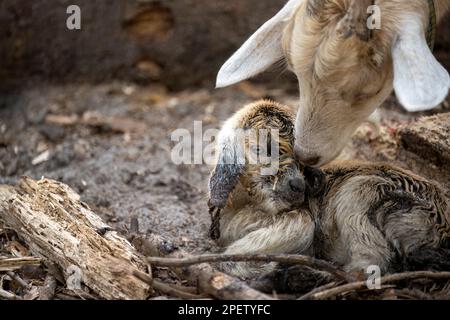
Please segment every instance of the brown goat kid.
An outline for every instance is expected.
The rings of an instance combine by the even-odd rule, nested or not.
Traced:
[[[401,104],[410,112],[427,110],[438,106],[447,96],[450,85],[449,74],[434,57],[427,42],[432,42],[435,20],[440,21],[450,7],[450,0],[290,0],[280,12],[258,29],[224,65],[218,74],[217,87],[227,86],[259,74],[277,62],[284,60],[290,70],[294,72],[299,81],[300,101],[295,124],[296,146],[295,151],[303,163],[318,167],[330,162],[338,156],[353,133],[386,99],[394,89]],[[371,17],[376,23],[369,28],[367,23]]]
[[[335,262],[349,271],[362,271],[375,264],[384,272],[419,269],[450,269],[450,256],[448,248],[450,243],[450,208],[440,186],[410,172],[384,164],[373,164],[348,162],[327,167],[322,171],[301,165],[296,159],[294,152],[294,115],[289,108],[270,101],[260,101],[243,108],[227,121],[220,133],[218,141],[218,161],[210,177],[210,195],[209,204],[211,211],[218,215],[213,227],[214,234],[222,246],[226,247],[225,253],[244,254],[258,253],[263,254],[308,254]],[[244,263],[226,263],[221,266],[228,272],[244,278],[250,278],[263,275],[274,269],[274,265],[267,265]],[[269,139],[249,139],[249,135],[237,140],[236,131],[277,132]],[[262,169],[274,164],[256,162],[250,160],[265,156],[271,157],[279,169],[269,174],[262,174]],[[276,151],[273,142],[279,145]]]

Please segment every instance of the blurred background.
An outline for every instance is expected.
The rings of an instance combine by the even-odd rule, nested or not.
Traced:
[[[145,85],[155,82],[162,83],[172,91],[195,87],[212,88],[218,68],[246,38],[283,6],[286,0],[162,0],[158,1],[144,0],[0,0],[0,62],[0,83],[2,90],[18,89],[44,83],[59,83],[87,82],[96,83],[113,80],[125,80]],[[450,21],[446,20],[438,31],[438,40],[435,52],[439,60],[450,68],[450,57],[448,50],[450,43]],[[66,28],[67,6],[77,4],[81,9],[81,30],[70,31]],[[266,74],[261,80],[274,80],[278,86],[286,84],[277,72]]]
[[[206,165],[175,165],[171,160],[172,141],[171,133],[180,127],[193,131],[193,121],[202,121],[203,129],[216,128],[235,111],[247,103],[263,97],[268,97],[295,107],[298,100],[297,83],[293,76],[279,66],[257,78],[226,89],[214,90],[215,76],[221,65],[256,29],[282,7],[286,0],[88,0],[0,0],[0,183],[14,184],[21,175],[53,178],[68,184],[98,213],[110,224],[118,228],[128,224],[130,215],[138,215],[143,231],[154,231],[177,240],[179,244],[193,250],[209,250],[213,245],[206,240],[209,220],[206,204],[206,185],[209,169]],[[450,121],[448,100],[435,110],[425,114],[405,114],[393,97],[387,101],[378,114],[380,127],[362,126],[340,158],[389,161],[449,186],[450,179]],[[435,55],[450,70],[450,18],[439,27]],[[78,5],[81,10],[81,30],[68,30],[66,25],[68,5]]]

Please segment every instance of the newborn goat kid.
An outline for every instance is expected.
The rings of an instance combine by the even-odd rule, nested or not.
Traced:
[[[294,159],[294,116],[287,107],[268,101],[261,101],[247,106],[239,111],[225,123],[218,137],[218,161],[209,181],[210,195],[209,204],[213,217],[211,236],[223,246],[227,246],[226,253],[311,253],[315,225],[313,217],[307,209],[303,207],[306,194],[316,193],[313,172],[305,172],[305,168]],[[251,268],[249,263],[230,263],[221,265],[229,272],[245,278],[265,273],[271,269],[270,264],[264,268]],[[270,175],[263,174],[263,170],[275,165],[279,168]],[[264,156],[271,159],[271,163],[264,161]],[[304,179],[307,173],[309,179]]]
[[[450,267],[448,249],[450,230],[449,208],[442,191],[438,186],[410,172],[382,164],[362,164],[350,162],[328,167],[322,171],[303,166],[294,157],[294,116],[291,109],[269,101],[261,101],[244,107],[226,122],[221,131],[218,140],[219,157],[210,179],[210,195],[209,206],[215,217],[212,227],[212,233],[221,245],[227,247],[225,253],[243,254],[254,253],[268,254],[293,253],[313,255],[339,264],[349,271],[361,271],[372,265],[377,265],[385,272],[408,269],[427,268],[441,269]],[[273,269],[273,265],[241,263],[228,263],[221,265],[226,271],[243,278],[262,275]],[[239,130],[260,132],[261,130],[278,131],[278,156],[274,158],[273,133],[266,139],[238,139]],[[278,170],[269,175],[261,174],[271,164],[252,161],[264,154],[275,160]]]

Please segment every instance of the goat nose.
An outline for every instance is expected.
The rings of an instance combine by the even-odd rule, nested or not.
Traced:
[[[296,193],[303,193],[305,190],[305,185],[301,179],[297,178],[294,178],[289,181],[289,185],[292,191]]]

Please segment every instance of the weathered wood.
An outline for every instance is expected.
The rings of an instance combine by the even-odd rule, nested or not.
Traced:
[[[195,294],[197,293],[188,292],[185,288],[181,287],[178,288],[174,285],[170,285],[156,279],[148,277],[148,275],[140,273],[135,272],[135,275],[143,281],[144,281],[160,292],[167,295],[184,299],[202,299],[206,298],[206,296]]]
[[[56,264],[62,271],[68,286],[78,286],[82,283],[101,297],[107,299],[147,299],[149,286],[134,276],[133,271],[146,271],[146,263],[128,241],[113,231],[106,232],[103,236],[97,231],[107,227],[105,223],[81,201],[79,195],[67,186],[61,183],[47,179],[37,181],[24,177],[20,181],[16,187],[6,186],[0,186],[0,218],[5,222],[6,226],[16,231],[21,239],[28,245],[31,253],[36,256]]]
[[[39,258],[33,257],[22,257],[18,258],[0,258],[0,271],[2,272],[6,271],[10,271],[18,269],[26,265],[38,265],[42,262]]]
[[[446,166],[450,161],[450,113],[442,114],[423,118],[415,123],[408,125],[403,128],[399,132],[403,146],[407,150],[413,152],[419,156],[440,166]]]
[[[56,288],[57,286],[57,282],[55,278],[51,275],[47,275],[47,276],[43,285],[44,286],[42,286],[38,288],[39,296],[38,300],[52,300],[55,295]]]
[[[389,283],[397,282],[405,280],[411,280],[423,278],[426,279],[450,279],[450,272],[417,271],[415,272],[408,272],[386,275],[379,280],[382,285]],[[358,281],[327,289],[315,293],[308,297],[314,300],[323,300],[333,298],[341,294],[349,292],[363,290],[367,290],[367,281]]]
[[[10,300],[22,300],[22,298],[10,292],[4,290],[0,288],[0,297],[1,299]]]
[[[231,300],[267,300],[272,298],[267,295],[249,287],[248,285],[241,281],[216,270],[210,265],[206,263],[178,268],[174,268],[174,271],[181,277],[198,286],[200,292],[210,295],[218,299]],[[146,255],[156,257],[164,257],[177,259],[190,258],[193,256],[181,249],[176,247],[168,241],[157,235],[148,235],[144,236],[135,236],[132,242],[139,251]]]
[[[11,271],[6,272],[6,273],[10,278],[16,282],[23,288],[28,288],[29,286],[30,285],[17,274]]]

